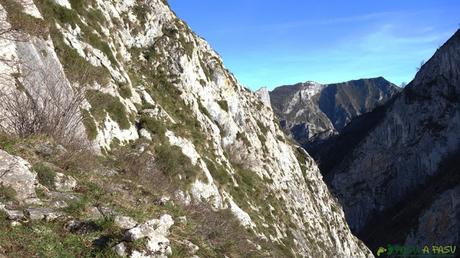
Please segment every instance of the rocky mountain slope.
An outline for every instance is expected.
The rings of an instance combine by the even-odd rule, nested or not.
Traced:
[[[399,91],[398,87],[381,77],[377,78],[356,80],[342,83],[324,85],[313,82],[302,83],[278,87],[269,93],[272,107],[279,119],[284,131],[303,146],[311,153],[315,153],[321,143],[330,137],[337,134],[354,118],[370,111],[376,107],[383,104]]]
[[[393,243],[424,245],[428,243],[453,244],[459,245],[460,207],[458,202],[460,179],[458,170],[460,117],[460,31],[457,31],[434,55],[420,70],[413,81],[394,99],[382,107],[357,119],[344,129],[341,135],[331,140],[322,151],[320,160],[321,168],[344,207],[347,219],[352,229],[371,247]]]
[[[0,121],[2,135],[0,159],[3,211],[0,250],[8,256],[57,256],[76,255],[151,257],[173,256],[178,257],[237,257],[248,255],[252,257],[368,257],[373,255],[350,231],[340,206],[328,190],[315,163],[303,149],[291,145],[285,138],[271,109],[258,100],[256,95],[243,87],[225,67],[216,52],[172,12],[165,1],[49,0],[0,0],[0,7],[0,64],[3,112]]]

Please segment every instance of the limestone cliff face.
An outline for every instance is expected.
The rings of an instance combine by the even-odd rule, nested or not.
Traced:
[[[426,243],[441,241],[439,239],[449,244],[454,244],[459,242],[458,237],[459,227],[458,219],[460,216],[459,198],[460,200],[460,185],[443,192],[436,196],[435,200],[421,213],[414,227],[406,239],[405,244],[410,245],[422,246]]]
[[[333,188],[344,206],[345,212],[353,230],[361,235],[371,246],[382,244],[386,241],[395,241],[419,244],[436,238],[437,242],[459,243],[458,234],[453,237],[446,232],[458,230],[459,221],[440,210],[433,211],[442,204],[454,214],[458,213],[458,205],[453,199],[456,195],[459,182],[454,160],[458,157],[460,121],[459,103],[460,85],[460,34],[458,30],[434,55],[420,70],[414,79],[396,99],[377,111],[350,125],[343,137],[336,142],[337,149],[332,148],[323,154],[321,161],[324,165],[324,172],[330,180]],[[336,158],[327,158],[328,154],[335,152]],[[446,229],[441,233],[441,228]]]
[[[270,107],[271,105],[270,95],[268,89],[265,87],[263,87],[261,88],[255,92],[259,97],[261,101],[265,104]]]
[[[86,89],[86,100],[81,110],[85,134],[102,153],[109,153],[116,146],[141,141],[155,147],[159,154],[163,147],[178,148],[199,171],[193,174],[186,171],[165,171],[176,174],[177,188],[173,196],[186,205],[195,202],[208,203],[217,209],[229,209],[245,228],[261,240],[283,247],[285,256],[327,257],[368,257],[372,254],[349,230],[341,208],[329,192],[315,163],[306,152],[288,143],[277,125],[271,108],[260,102],[255,94],[241,86],[233,75],[224,67],[221,59],[206,41],[194,34],[186,24],[176,17],[165,2],[160,0],[140,1],[117,1],[93,0],[82,6],[78,1],[36,1],[11,5],[10,0],[1,1],[1,13],[8,26],[23,31],[26,36],[23,40],[16,41],[5,38],[1,39],[3,57],[18,60],[17,65],[1,67],[10,82],[20,82],[29,91],[33,91],[37,77],[52,74],[55,81],[68,89],[69,94],[82,87]],[[32,67],[33,73],[25,73],[26,67]],[[48,80],[43,80],[42,85],[47,85]],[[45,73],[34,67],[42,67]]]
[[[399,91],[398,87],[381,77],[377,78],[356,80],[342,83],[324,85],[313,82],[309,82],[279,87],[270,92],[271,103],[276,114],[280,121],[284,131],[303,146],[311,153],[316,153],[322,143],[332,136],[336,135],[354,118],[363,114],[371,111],[376,107],[385,103],[390,99]]]

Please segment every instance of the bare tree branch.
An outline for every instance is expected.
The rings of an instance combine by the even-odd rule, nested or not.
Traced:
[[[38,134],[47,135],[52,137],[61,142],[72,142],[81,130],[82,118],[80,113],[80,109],[85,100],[85,91],[83,87],[76,85],[72,88],[62,72],[51,70],[51,66],[38,67],[32,67],[25,63],[10,61],[0,61],[0,63],[9,68],[7,72],[0,73],[0,108],[2,111],[0,114],[0,131],[15,135],[22,137]]]

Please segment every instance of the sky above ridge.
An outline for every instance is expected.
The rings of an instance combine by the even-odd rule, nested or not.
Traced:
[[[205,0],[169,0],[170,6],[181,19],[185,20],[196,33],[206,39],[210,44],[222,57],[227,68],[234,73],[242,84],[254,90],[266,86],[271,89],[277,86],[313,80],[322,83],[332,83],[356,79],[382,76],[398,85],[412,80],[421,61],[429,59],[434,53],[460,26],[460,0],[384,0],[380,1],[356,0],[303,1],[299,0],[235,0],[227,1]]]

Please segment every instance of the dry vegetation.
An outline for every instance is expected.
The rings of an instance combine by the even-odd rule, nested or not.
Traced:
[[[83,89],[74,90],[64,81],[57,77],[53,71],[41,71],[36,69],[24,71],[14,79],[16,88],[11,88],[11,85],[0,84],[0,106],[3,111],[0,123],[0,129],[4,132],[20,137],[24,137],[32,135],[46,135],[54,138],[63,143],[69,143],[79,139],[75,139],[81,130],[81,116],[79,111],[84,99],[84,94]]]
[[[44,66],[27,62],[30,60],[21,60],[13,56],[0,58],[0,65],[2,73],[0,75],[0,107],[2,111],[0,115],[0,131],[18,137],[25,137],[33,135],[46,135],[64,144],[68,144],[82,141],[82,117],[79,111],[85,99],[85,90],[82,86],[71,85],[57,66],[53,66],[51,61],[46,58],[48,54],[46,48],[40,51],[43,56]],[[6,0],[2,0],[0,4],[8,11],[0,18],[0,41],[3,47],[12,44],[26,44],[31,40],[30,35],[40,34],[45,35],[46,26],[40,21],[21,11],[26,2]],[[82,72],[80,76],[85,77],[86,73]]]

